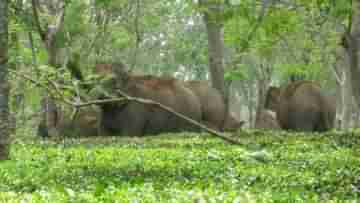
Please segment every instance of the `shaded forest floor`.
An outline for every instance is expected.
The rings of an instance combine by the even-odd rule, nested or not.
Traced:
[[[241,146],[228,145],[221,140],[202,134],[185,133],[179,134],[170,134],[141,138],[94,138],[66,139],[66,145],[54,143],[48,140],[16,141],[11,150],[12,160],[0,163],[0,202],[317,202],[333,200],[356,200],[360,195],[360,133],[296,134],[280,132],[241,131],[239,137],[245,145]]]

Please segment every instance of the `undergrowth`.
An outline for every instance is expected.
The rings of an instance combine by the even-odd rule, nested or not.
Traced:
[[[11,148],[11,160],[0,163],[0,202],[324,202],[349,200],[357,202],[360,191],[360,132],[314,134],[256,131],[241,131],[235,136],[244,144],[240,146],[231,145],[205,134],[184,133],[180,134],[166,134],[141,138],[115,137],[66,139],[64,143],[57,144],[50,140],[33,139],[29,140],[17,139]]]

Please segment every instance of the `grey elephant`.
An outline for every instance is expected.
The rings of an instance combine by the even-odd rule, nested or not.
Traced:
[[[276,117],[276,113],[270,110],[261,110],[257,116],[255,123],[255,128],[260,129],[270,130],[274,130],[281,129]]]
[[[172,78],[164,78],[147,75],[133,75],[125,70],[123,64],[98,64],[98,69],[102,69],[108,72],[113,72],[115,77],[111,78],[103,88],[109,92],[113,92],[119,90],[130,96],[153,100],[154,101],[169,107],[175,111],[184,115],[196,121],[200,122],[201,116],[201,109],[199,101],[196,95],[181,82]],[[122,103],[108,103],[100,105],[102,112],[101,126],[105,132],[112,134],[119,135],[140,136],[146,134],[156,134],[164,132],[193,131],[199,131],[198,128],[186,121],[170,113],[155,105],[144,104],[134,101]],[[108,71],[110,69],[114,70]]]
[[[276,116],[281,128],[286,130],[309,131],[316,131],[321,132],[326,131],[334,127],[335,116],[336,112],[336,107],[333,101],[327,96],[323,92],[319,84],[313,81],[299,80],[301,81],[295,81],[280,87],[270,87],[267,93],[265,107],[276,112]]]
[[[201,106],[201,121],[209,127],[217,130],[224,131],[235,131],[240,128],[241,128],[245,121],[239,121],[233,116],[231,112],[227,115],[225,115],[226,110],[224,101],[220,92],[216,89],[212,87],[209,81],[193,80],[185,82],[186,86],[193,91],[193,92],[198,98],[200,102]]]

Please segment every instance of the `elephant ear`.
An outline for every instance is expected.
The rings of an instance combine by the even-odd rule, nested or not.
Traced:
[[[268,90],[266,95],[265,102],[265,108],[268,109],[272,110],[272,111],[276,112],[276,109],[279,104],[280,98],[280,88],[271,86]]]

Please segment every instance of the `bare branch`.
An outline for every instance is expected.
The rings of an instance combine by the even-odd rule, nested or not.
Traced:
[[[98,100],[94,100],[87,102],[85,102],[73,103],[74,106],[79,108],[92,105],[98,105],[108,103],[126,102],[130,100],[127,98],[121,98],[123,97],[119,98],[104,99]]]
[[[136,10],[134,23],[135,29],[135,34],[136,38],[135,45],[135,49],[133,54],[132,59],[131,69],[135,69],[133,68],[136,67],[138,54],[139,48],[140,43],[142,39],[141,34],[139,28],[139,20],[141,13],[141,9],[140,0],[136,0]]]
[[[64,23],[65,9],[65,5],[62,5],[59,12],[56,17],[56,20],[54,25],[50,25],[48,28],[47,38],[48,42],[47,42],[49,47],[51,46],[50,44],[55,40],[55,36],[56,36],[58,32],[62,30]]]
[[[62,97],[53,97],[53,99],[56,99],[71,107],[75,109],[71,119],[74,119],[77,113],[79,108],[92,105],[119,102],[136,102],[147,105],[153,105],[158,107],[186,121],[190,124],[195,126],[209,133],[214,136],[222,139],[232,144],[242,145],[242,143],[237,140],[227,136],[215,130],[209,128],[199,122],[192,119],[182,114],[177,112],[171,108],[158,102],[152,100],[134,97],[128,95],[120,90],[116,91],[123,97],[117,98],[108,99],[100,100],[96,100],[88,102],[72,102]],[[18,77],[20,77],[29,81],[40,87],[45,88],[51,94],[50,88],[27,76],[14,72],[16,71],[11,71],[11,73]],[[54,87],[58,88],[57,87],[54,82],[49,83]],[[56,89],[57,95],[59,90],[60,89]]]
[[[44,31],[41,26],[39,17],[37,9],[37,0],[32,0],[32,9],[35,22],[35,25],[43,42],[45,42],[47,39],[46,33]]]
[[[34,84],[39,87],[43,88],[48,92],[49,92],[51,98],[58,100],[68,105],[73,106],[74,106],[74,103],[70,101],[63,97],[63,94],[60,93],[60,91],[56,85],[52,84],[53,87],[55,87],[56,94],[53,94],[50,88],[47,86],[33,79],[26,75],[18,73],[18,72],[11,70],[9,70],[9,73],[13,74],[17,77],[24,79]]]
[[[37,61],[36,54],[35,46],[33,38],[32,31],[29,31],[28,34],[30,44],[32,55],[32,65],[35,66],[37,65]]]
[[[85,58],[89,57],[92,51],[96,45],[99,40],[104,40],[103,38],[105,37],[108,32],[108,25],[110,24],[111,18],[110,14],[107,13],[109,12],[105,12],[103,19],[101,23],[96,23],[98,26],[102,28],[97,31],[94,37],[90,43],[83,43],[85,44],[89,44],[88,48],[83,48],[87,51],[84,53],[83,54],[84,58]],[[106,44],[105,42],[102,44]]]
[[[241,144],[240,142],[230,137],[226,136],[221,133],[207,127],[199,122],[196,121],[182,114],[175,111],[171,108],[162,104],[148,99],[144,99],[140,98],[132,97],[123,92],[118,90],[119,93],[125,98],[129,101],[132,101],[137,102],[143,104],[153,105],[158,107],[186,121],[191,124],[204,130],[209,133],[226,141],[232,144]]]

